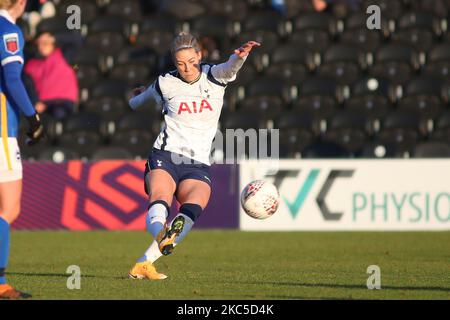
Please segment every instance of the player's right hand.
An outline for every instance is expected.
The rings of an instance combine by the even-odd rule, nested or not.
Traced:
[[[146,87],[144,86],[143,86],[133,89],[133,96],[135,97],[139,95],[145,91],[146,89]]]
[[[31,146],[37,144],[44,135],[44,128],[40,120],[39,114],[36,113],[35,115],[28,117],[26,117],[29,123],[29,129],[26,134],[27,136],[27,140],[26,142],[28,146]]]

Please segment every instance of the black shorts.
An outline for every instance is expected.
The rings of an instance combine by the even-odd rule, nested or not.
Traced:
[[[208,165],[194,161],[188,158],[183,159],[187,160],[180,164],[174,163],[171,151],[165,151],[153,148],[146,163],[144,175],[144,186],[146,194],[149,194],[148,185],[148,174],[151,170],[162,169],[170,174],[177,186],[179,182],[188,179],[193,179],[202,181],[206,183],[211,187],[211,182],[210,169]],[[179,157],[184,158],[181,155],[177,155],[177,160]]]

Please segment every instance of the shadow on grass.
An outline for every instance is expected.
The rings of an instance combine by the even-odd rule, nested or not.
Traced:
[[[21,276],[42,277],[58,277],[67,278],[71,276],[73,274],[66,273],[68,274],[62,273],[35,273],[29,272],[31,273],[15,272],[6,272],[6,275],[13,276]],[[126,280],[131,280],[128,276],[124,275],[125,276],[111,276],[93,275],[85,274],[81,273],[81,278],[92,278],[105,279]]]
[[[313,283],[288,282],[266,282],[262,281],[260,282],[239,282],[243,284],[258,285],[288,286],[311,287],[338,288],[351,289],[367,289],[366,285],[351,285],[335,284]],[[390,290],[396,290],[419,291],[439,291],[446,292],[450,293],[450,287],[428,286],[384,286],[381,283],[381,289]]]

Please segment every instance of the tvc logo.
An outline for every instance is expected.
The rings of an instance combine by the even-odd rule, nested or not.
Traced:
[[[353,175],[355,170],[330,170],[330,171],[327,177],[315,199],[319,209],[324,219],[330,221],[336,221],[340,220],[343,214],[342,212],[333,212],[328,207],[325,200],[337,179],[344,178],[351,178]],[[292,192],[296,192],[296,195],[293,201],[287,199],[286,197],[282,196],[283,200],[287,206],[291,215],[295,219],[298,215],[304,203],[316,182],[320,172],[320,169],[311,169],[308,173],[303,183],[297,190],[291,189]],[[266,177],[272,177],[274,180],[274,184],[279,191],[285,179],[297,178],[301,174],[302,170],[280,170],[274,174],[266,175]]]

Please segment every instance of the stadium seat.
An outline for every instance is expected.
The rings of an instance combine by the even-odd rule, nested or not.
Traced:
[[[155,141],[156,136],[147,130],[146,131],[138,130],[132,130],[125,132],[116,132],[111,138],[110,142],[110,146],[125,147],[132,155],[134,157],[146,158],[152,147]]]
[[[272,54],[270,63],[273,64],[291,63],[295,65],[296,64],[302,64],[307,70],[312,70],[316,67],[313,53],[304,49],[303,44],[295,43],[290,43],[277,47]]]
[[[162,55],[166,54],[168,52],[174,36],[171,32],[159,30],[151,30],[144,32],[140,32],[137,38],[136,44],[144,47],[148,47],[155,51],[157,54]]]
[[[85,158],[89,158],[94,151],[103,143],[102,139],[99,133],[91,131],[82,131],[84,130],[75,132],[65,133],[58,139],[59,145],[72,150],[77,153],[80,157]]]
[[[100,132],[101,121],[100,117],[94,114],[83,113],[72,116],[65,121],[64,126],[63,133],[70,133],[79,131]]]
[[[433,14],[435,16],[439,18],[446,18],[449,12],[450,7],[450,3],[446,0],[426,0],[424,1],[413,1],[411,2],[411,6],[414,11],[421,12],[429,12]]]
[[[268,76],[262,77],[256,79],[247,86],[246,91],[246,97],[263,96],[277,96],[283,99],[284,102],[288,102],[292,101],[291,88],[289,85],[284,84],[282,79],[279,77],[273,77]]]
[[[295,28],[294,32],[311,29],[315,29],[322,30],[330,34],[330,35],[334,35],[338,33],[337,23],[333,16],[327,13],[318,13],[315,12],[311,13],[304,13],[299,15],[295,20],[294,24]]]
[[[450,141],[450,112],[446,111],[438,116],[435,122],[433,134],[432,132],[432,139],[436,141],[444,142],[445,143],[449,143]]]
[[[139,64],[144,65],[148,68],[153,68],[156,64],[158,57],[156,53],[148,47],[131,46],[122,49],[117,55],[114,60],[116,65],[119,64]]]
[[[274,11],[262,11],[260,12],[253,13],[246,17],[243,23],[243,29],[245,32],[254,31],[269,31],[277,34],[281,37],[285,36],[286,32],[284,24],[282,15]]]
[[[244,129],[242,130],[265,128],[266,126],[265,122],[261,119],[257,117],[254,113],[246,112],[238,112],[236,113],[227,113],[222,116],[222,124],[221,128],[224,129]]]
[[[91,159],[95,161],[102,160],[114,160],[129,159],[133,159],[133,156],[127,149],[119,147],[113,147],[107,146],[109,147],[101,147],[97,150],[92,153]]]
[[[434,95],[438,97],[441,95],[441,89],[442,83],[439,79],[430,77],[420,76],[422,77],[417,77],[410,80],[410,81],[406,87],[406,92],[405,96],[414,95]]]
[[[351,154],[338,144],[333,142],[329,141],[316,140],[313,144],[306,149],[303,154],[305,158],[347,158],[351,157]]]
[[[430,12],[408,12],[403,14],[400,18],[398,22],[398,26],[400,30],[409,29],[415,29],[428,30],[433,32],[436,36],[440,36],[442,32],[440,21]]]
[[[270,65],[265,72],[266,75],[272,77],[281,77],[284,83],[291,85],[297,85],[302,82],[306,79],[308,75],[308,71],[306,67],[302,64],[293,62],[294,63],[288,62],[284,62],[286,63],[272,64]]]
[[[251,39],[260,43],[261,43],[261,47],[258,47],[255,53],[269,53],[274,51],[278,46],[280,40],[276,33],[271,31],[263,30],[255,30],[243,32],[237,35],[237,39],[234,42],[234,47],[237,48],[244,43]]]
[[[77,65],[74,69],[76,72],[79,87],[82,88],[89,88],[94,84],[99,82],[101,77],[100,72],[97,67],[98,66],[92,65]]]
[[[113,0],[107,7],[107,11],[106,11],[108,15],[119,16],[133,22],[139,22],[142,18],[142,11],[139,2],[131,0]]]
[[[143,112],[135,112],[128,114],[124,115],[120,120],[119,118],[117,125],[116,132],[121,132],[140,131],[152,133],[154,135],[160,134],[161,126],[161,116],[154,113],[147,112],[141,111]]]
[[[432,32],[424,29],[412,28],[414,29],[410,29],[400,30],[392,34],[391,41],[393,43],[404,45],[411,47],[418,51],[428,51],[432,45],[434,40]]]
[[[386,115],[382,122],[380,131],[377,136],[380,142],[387,144],[391,144],[396,146],[400,152],[411,152],[414,146],[425,134],[425,130],[422,123],[421,123],[419,115],[410,112],[394,111]]]
[[[350,110],[357,113],[361,113],[369,119],[373,120],[382,118],[387,112],[390,106],[390,102],[394,100],[395,96],[395,93],[389,83],[383,79],[369,77],[365,77],[357,81],[352,88],[351,96],[345,103],[345,109]]]
[[[401,148],[400,148],[395,144],[383,142],[376,140],[372,142],[366,142],[361,151],[356,155],[360,158],[378,159],[391,158],[404,158],[409,156],[409,153]]]
[[[450,43],[443,43],[434,46],[428,53],[428,58],[429,62],[425,65],[425,74],[432,76],[441,78],[443,80],[449,79],[450,75]]]
[[[420,68],[420,64],[418,54],[410,47],[402,45],[389,44],[381,47],[376,51],[375,63],[369,73],[374,76],[388,79],[392,83],[401,85],[407,83],[412,74],[413,70],[417,70]]]
[[[323,63],[319,66],[319,75],[326,77],[333,77],[340,84],[344,84],[349,85],[356,81],[360,73],[360,69],[365,69],[367,65],[363,51],[357,47],[349,45],[341,45],[330,46],[324,53]]]
[[[259,96],[250,97],[245,99],[239,104],[237,113],[241,111],[239,110],[244,110],[248,112],[260,115],[261,118],[265,120],[269,120],[273,119],[279,115],[285,109],[284,104],[281,98],[277,96],[265,95],[257,95]]]
[[[302,47],[308,51],[317,52],[321,53],[325,51],[328,46],[330,42],[330,38],[327,32],[323,30],[309,29],[301,30],[297,31],[290,37],[289,42],[294,43]]]
[[[363,96],[353,96],[345,102],[345,109],[347,110],[364,114],[367,118],[373,120],[382,118],[386,115],[388,111],[391,106],[387,98],[383,96],[361,95]]]
[[[108,15],[103,15],[97,17],[91,24],[89,27],[89,33],[99,33],[103,32],[116,33],[127,37],[130,33],[130,23],[124,19],[120,16]]]
[[[136,87],[146,83],[150,76],[151,69],[145,68],[140,64],[122,64],[114,67],[110,72],[110,79],[122,80],[126,81],[130,86]]]
[[[248,6],[246,1],[236,0],[223,0],[219,1],[207,1],[206,3],[208,6],[208,11],[215,15],[223,15],[231,20],[241,21],[245,19],[248,15]]]
[[[360,48],[372,52],[376,50],[382,42],[382,35],[378,32],[374,30],[360,29],[350,29],[345,31],[344,31],[340,37],[340,43],[358,46]]]
[[[121,80],[114,80],[110,79],[100,83],[93,87],[92,92],[92,98],[107,97],[112,97],[122,99],[126,98],[126,94],[129,87],[125,81]]]
[[[304,50],[301,44],[297,43],[289,43],[278,48],[274,51],[271,57],[271,62],[269,67],[265,73],[270,76],[277,77],[281,77],[285,83],[296,85],[305,79],[308,71],[315,68],[314,55],[310,52]]]
[[[275,122],[274,128],[279,129],[280,139],[280,156],[284,158],[294,157],[299,153],[301,154],[305,149],[311,145],[318,136],[319,132],[319,122],[315,119],[311,113],[304,113],[292,111],[288,112],[282,113]]]
[[[258,76],[256,69],[252,64],[247,64],[242,65],[243,66],[238,73],[237,76],[236,80],[232,81],[232,86],[243,86],[247,85],[252,81]],[[229,86],[226,90],[226,93],[230,88]]]
[[[336,110],[338,103],[342,102],[343,98],[342,92],[333,78],[314,77],[306,79],[300,87],[299,99],[293,103],[294,110],[305,112],[309,112],[322,119],[326,119],[333,115]]]
[[[55,146],[56,147],[52,147],[46,148],[38,154],[38,160],[49,161],[51,161],[57,163],[61,163],[65,162],[69,160],[75,160],[80,158],[80,156],[74,151],[68,148]]]
[[[446,143],[440,142],[424,142],[426,143],[421,143],[415,146],[413,154],[413,157],[418,158],[446,158],[450,157],[450,146],[449,144],[450,142]]]
[[[154,15],[144,16],[139,26],[139,34],[143,34],[157,30],[157,31],[161,31],[168,32],[172,34],[176,34],[181,30],[181,26],[179,25],[179,21],[168,16],[161,14],[156,14]]]
[[[441,82],[435,78],[422,76],[411,80],[407,86],[405,94],[399,103],[399,109],[418,113],[422,118],[433,119],[440,113],[443,106],[440,98],[441,90]]]
[[[362,148],[366,140],[366,129],[368,125],[367,119],[365,117],[362,113],[356,113],[348,110],[339,112],[333,116],[322,140],[335,143],[345,149],[349,154],[353,154]]]
[[[190,30],[196,37],[203,36],[209,36],[214,37],[218,39],[224,38],[228,38],[234,36],[233,23],[225,17],[220,15],[213,16],[208,15],[199,17],[193,20],[191,24]]]
[[[83,106],[82,110],[87,113],[94,114],[98,115],[101,119],[109,121],[118,119],[131,110],[128,106],[124,100],[112,97],[104,96],[102,97],[89,99]]]
[[[86,41],[87,46],[95,50],[104,55],[113,55],[123,48],[125,44],[125,40],[121,33],[113,32],[98,32],[96,33],[91,33],[87,36]]]
[[[55,17],[44,19],[39,23],[36,29],[36,33],[39,34],[44,32],[48,32],[53,34],[67,30],[66,22],[66,18],[55,16]]]

